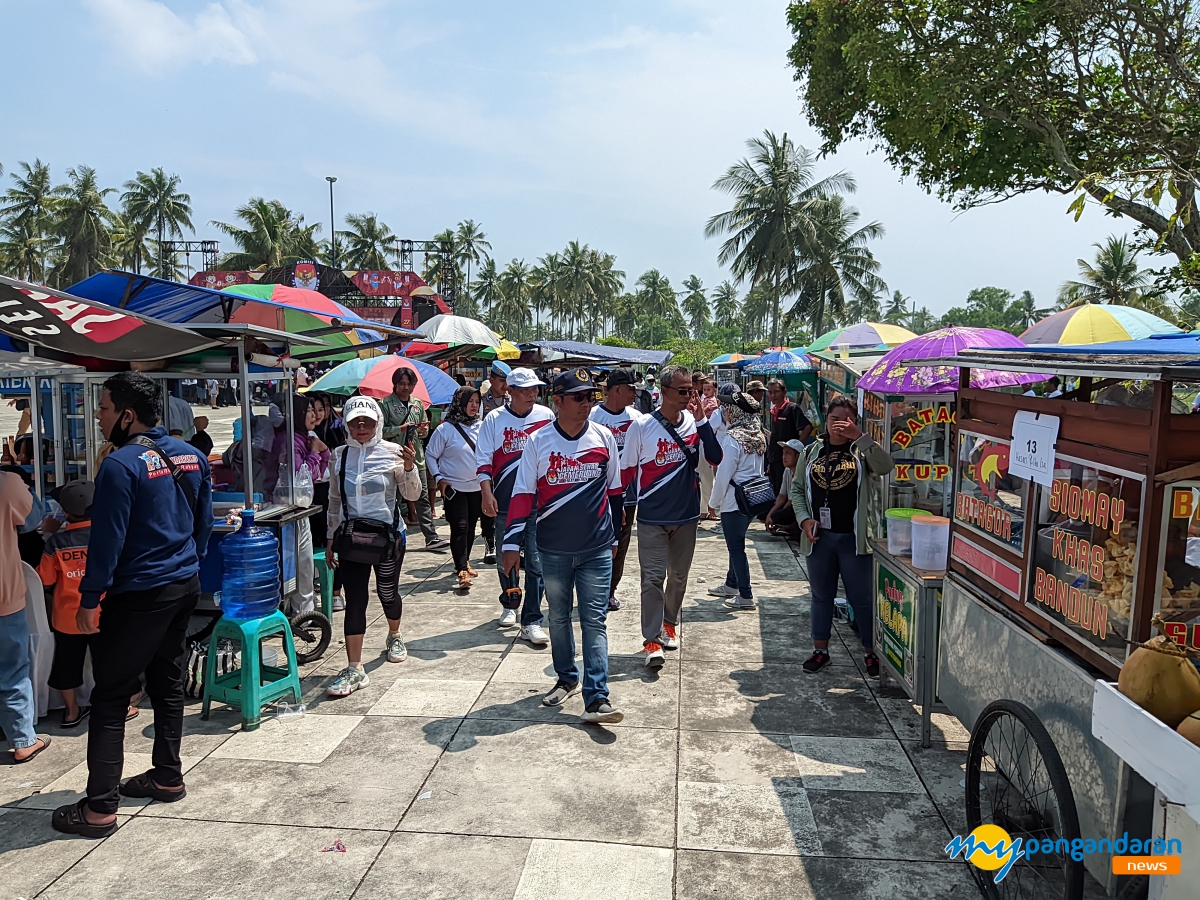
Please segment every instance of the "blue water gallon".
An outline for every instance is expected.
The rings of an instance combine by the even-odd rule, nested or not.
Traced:
[[[280,605],[281,592],[278,539],[270,529],[254,526],[254,509],[242,510],[242,524],[239,530],[226,536],[220,543],[223,560],[223,573],[220,605],[224,615],[234,619],[254,619],[268,615]]]

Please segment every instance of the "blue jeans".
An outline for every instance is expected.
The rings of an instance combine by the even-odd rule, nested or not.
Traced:
[[[873,621],[872,598],[873,557],[869,554],[857,554],[856,536],[821,530],[819,536],[806,560],[811,592],[812,638],[817,641],[829,641],[834,615],[834,601],[837,591],[839,573],[846,589],[847,599],[854,613],[863,647],[869,650],[873,648]]]
[[[0,726],[15,751],[33,746],[38,741],[34,730],[35,716],[35,700],[31,677],[31,660],[29,650],[29,633],[26,616],[27,611],[23,608],[17,612],[0,618]]]
[[[749,565],[745,545],[745,539],[751,519],[751,515],[738,511],[721,512],[722,531],[727,546],[729,561],[729,566],[725,583],[728,587],[737,588],[742,598],[752,600]]]
[[[525,585],[520,625],[542,624],[541,601],[545,591],[542,569],[542,561],[536,540],[536,511],[528,517],[524,534],[523,565],[525,572]],[[501,578],[502,586],[504,577],[503,556],[501,552],[497,557],[497,570]],[[505,522],[506,512],[502,510],[496,518],[498,523]],[[508,606],[505,595],[501,594],[500,601],[505,608],[517,608]],[[502,543],[503,529],[501,528],[500,542]]]
[[[584,671],[582,690],[585,707],[590,706],[595,700],[607,698],[608,654],[606,619],[612,564],[612,553],[609,547],[581,555],[546,553],[541,557],[549,617],[549,628],[554,669],[559,680],[570,686],[579,682],[571,620],[572,607],[577,594],[582,635]]]

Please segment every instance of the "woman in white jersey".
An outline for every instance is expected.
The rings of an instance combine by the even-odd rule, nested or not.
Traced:
[[[460,590],[470,590],[473,578],[479,574],[470,564],[470,554],[481,513],[481,491],[477,471],[476,452],[481,424],[479,417],[481,399],[480,390],[467,386],[457,389],[444,420],[434,431],[426,446],[426,458],[430,473],[443,493],[445,514],[451,529],[451,549]]]

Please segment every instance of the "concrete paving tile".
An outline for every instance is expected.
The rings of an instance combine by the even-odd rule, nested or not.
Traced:
[[[467,714],[486,685],[487,681],[477,681],[438,679],[419,679],[401,678],[396,680],[383,696],[369,709],[368,715],[381,716],[461,717]]]
[[[319,763],[325,760],[362,720],[363,716],[350,716],[311,714],[286,720],[264,719],[259,730],[238,732],[211,754],[211,758],[238,759],[299,763]]]
[[[791,740],[799,773],[806,788],[866,792],[887,792],[921,794],[925,791],[900,743],[895,740],[805,736],[792,735]]]
[[[518,684],[539,683],[548,680],[552,686],[556,679],[549,648],[535,652],[522,653],[511,652],[505,656],[491,678],[491,683],[513,683]],[[576,657],[577,663],[582,669],[582,661],[577,650]]]
[[[935,742],[928,748],[921,748],[918,741],[905,741],[904,745],[933,802],[944,818],[953,834],[967,834],[965,808],[965,769],[969,744],[965,742]]]
[[[671,895],[675,855],[672,850],[568,840],[533,840],[513,900],[557,900],[567,897],[577,900],[657,900]]]
[[[387,833],[341,829],[309,829],[137,817],[102,843],[40,896],[51,900],[161,900],[166,897],[209,898],[224,900],[295,900],[302,897],[349,898],[387,838]],[[345,840],[349,852],[319,852],[339,839]]]
[[[736,620],[720,622],[688,622],[686,627],[688,639],[681,649],[687,659],[744,663],[800,663],[811,654],[808,620],[793,616],[774,616],[761,618],[743,613]]]
[[[88,773],[86,760],[20,803],[19,808],[27,809],[53,810],[61,806],[78,802],[86,793]],[[122,780],[150,770],[153,766],[151,754],[125,752]],[[135,810],[150,804],[151,800],[120,797],[119,808]],[[181,756],[181,764],[185,774],[200,761],[200,757]]]
[[[775,786],[762,785],[679,782],[678,825],[678,846],[682,849],[699,849],[794,855],[814,855],[822,852],[813,815],[803,788],[792,777]]]
[[[832,735],[859,737],[892,737],[892,732],[865,683],[849,668],[832,666],[815,676],[805,674],[796,666],[791,664],[730,669],[729,663],[683,661],[682,668],[681,728],[690,730]]]
[[[583,834],[595,840],[669,847],[673,838],[663,819],[669,821],[675,802],[676,734],[655,729],[544,725],[507,720],[469,718],[464,722],[426,784],[433,798],[415,803],[400,825],[400,830],[549,838]],[[529,770],[530,760],[539,761],[535,770]]]
[[[862,792],[816,790],[808,788],[807,795],[824,853],[829,856],[904,860],[945,860],[944,847],[951,836],[937,810],[926,794],[875,792],[866,803]]]
[[[680,735],[679,781],[764,786],[772,786],[784,779],[791,778],[798,787],[802,781],[796,772],[794,752],[788,735],[727,732],[682,731]]]
[[[412,896],[427,900],[511,900],[521,875],[522,867],[531,843],[529,839],[409,833],[397,833],[392,835],[355,894],[355,900],[394,900],[398,896]]]
[[[921,716],[921,708],[906,697],[899,699],[885,697],[881,695],[878,702],[884,713],[902,741],[920,740]],[[950,742],[968,742],[970,738],[970,730],[951,714],[934,712],[931,717],[931,736],[933,741]]]
[[[153,804],[141,814],[160,817],[217,820],[255,823],[391,830],[395,827],[443,752],[457,726],[457,720],[371,717],[364,719],[345,741],[319,765],[209,757],[188,773],[188,798],[175,804]]]
[[[0,900],[22,900],[33,897],[48,886],[65,871],[98,846],[95,840],[59,834],[51,826],[51,813],[47,811],[0,808]],[[129,816],[121,815],[117,817],[122,825],[129,821]]]
[[[0,753],[0,805],[16,804],[58,779],[86,759],[86,732],[61,734],[46,726],[45,718],[36,726],[39,734],[51,734],[52,742],[50,747],[32,760],[21,764],[15,764],[6,743]]]

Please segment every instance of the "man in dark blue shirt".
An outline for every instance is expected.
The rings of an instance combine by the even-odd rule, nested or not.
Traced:
[[[212,531],[211,479],[207,458],[160,426],[161,396],[155,383],[141,374],[123,371],[105,381],[97,417],[103,434],[116,448],[102,463],[96,476],[87,567],[80,584],[81,602],[77,623],[82,633],[96,635],[92,644],[94,683],[89,729],[87,798],[56,810],[51,823],[58,831],[101,838],[115,831],[119,795],[171,802],[185,797],[180,759],[184,699],[182,680],[187,624],[199,596],[199,566]],[[153,769],[120,784],[128,698],[137,692],[142,672],[154,710]]]

